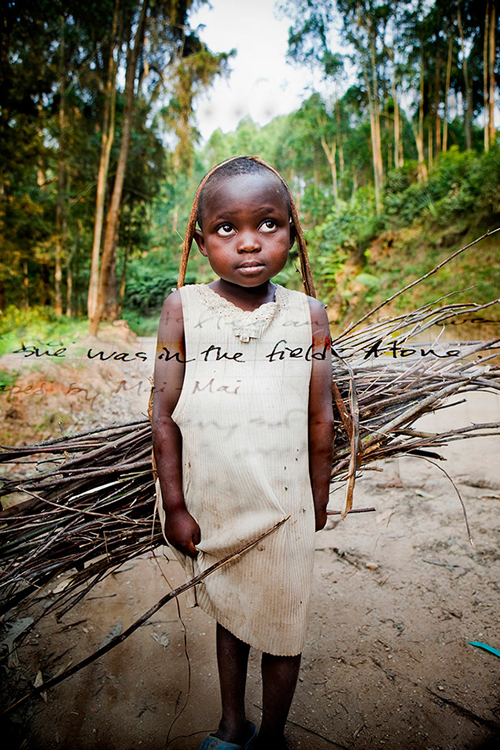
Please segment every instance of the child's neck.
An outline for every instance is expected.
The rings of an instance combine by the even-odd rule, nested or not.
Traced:
[[[256,287],[243,287],[221,279],[219,279],[209,285],[215,292],[235,305],[245,311],[253,311],[262,305],[275,300],[275,293],[276,287],[270,280]]]

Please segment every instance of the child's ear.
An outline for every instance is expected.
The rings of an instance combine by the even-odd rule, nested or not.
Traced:
[[[194,229],[194,238],[198,246],[199,251],[203,256],[207,257],[207,253],[205,243],[204,237],[202,231],[198,229]]]
[[[296,241],[297,233],[295,225],[292,221],[289,226],[290,228],[290,239],[289,248],[291,249]]]

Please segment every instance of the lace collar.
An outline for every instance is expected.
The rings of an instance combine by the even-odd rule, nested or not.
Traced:
[[[276,284],[275,295],[275,300],[264,304],[253,311],[247,311],[243,310],[230,301],[221,296],[209,286],[200,284],[194,286],[204,304],[210,309],[218,312],[232,325],[234,335],[243,343],[249,343],[251,339],[259,339],[277,314],[285,306],[286,290],[282,287]]]

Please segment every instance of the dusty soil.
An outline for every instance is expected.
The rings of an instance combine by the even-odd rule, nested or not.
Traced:
[[[405,750],[490,750],[500,747],[500,658],[467,643],[474,640],[500,648],[500,438],[481,438],[454,444],[441,451],[447,458],[444,468],[453,479],[467,506],[474,547],[469,543],[458,496],[451,481],[435,466],[416,458],[396,459],[364,473],[357,486],[356,507],[376,507],[377,511],[329,521],[328,528],[318,534],[313,601],[310,626],[299,683],[286,732],[294,750],[325,750],[329,748]],[[188,610],[182,597],[164,608],[119,647],[46,695],[11,712],[3,730],[10,748],[88,750],[150,750],[169,747],[173,750],[194,750],[218,721],[219,705],[213,622],[200,610]],[[170,587],[182,582],[180,567],[160,549],[157,555],[137,559],[106,580],[60,622],[47,618],[28,639],[4,668],[5,701],[34,682],[39,671],[45,680],[84,657],[147,610]],[[126,419],[145,410],[152,359],[151,341],[117,343],[107,340],[99,345],[108,352],[148,352],[148,361],[87,360],[84,346],[78,360],[50,364],[59,369],[53,379],[68,387],[66,367],[76,367],[81,388],[93,386],[101,395],[92,408],[82,394],[74,394],[72,424]],[[426,428],[475,421],[500,421],[500,398],[493,394],[473,394],[465,403],[426,418]],[[38,412],[48,406],[44,396],[30,392],[2,395],[4,409],[12,406],[35,421]],[[252,652],[248,688],[248,715],[257,722],[260,714],[259,655]],[[71,393],[50,404],[53,434],[57,425],[57,409],[67,413]],[[39,358],[37,377],[49,383],[44,360]],[[29,364],[9,357],[1,365],[20,368]],[[339,509],[342,499],[335,493],[330,506]],[[116,389],[122,380],[134,389]]]

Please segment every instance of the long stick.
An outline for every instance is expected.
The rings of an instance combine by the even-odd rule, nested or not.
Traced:
[[[149,619],[168,602],[199,583],[211,574],[247,551],[273,532],[290,518],[288,515],[255,539],[247,543],[235,552],[228,555],[208,568],[197,576],[170,592],[162,598],[145,613],[141,616],[121,634],[113,638],[106,644],[92,654],[57,676],[32,691],[6,709],[3,713],[6,713],[27,699],[46,691],[73,675],[121,643]]]
[[[354,513],[361,513],[377,511],[375,507],[367,507],[369,508],[350,509],[347,513],[346,515],[348,515]],[[340,515],[344,512],[341,510],[329,510],[331,511],[327,511],[327,515]]]

